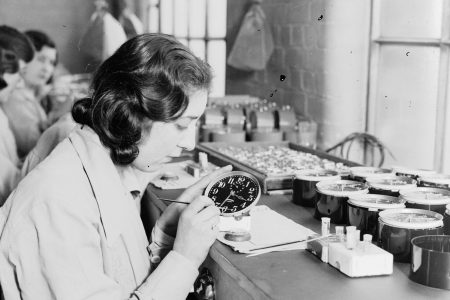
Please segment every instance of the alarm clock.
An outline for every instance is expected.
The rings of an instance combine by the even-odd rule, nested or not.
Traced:
[[[212,180],[210,184],[206,187],[204,194],[214,201],[215,205],[220,209],[222,216],[239,216],[250,210],[259,201],[261,194],[261,188],[257,179],[252,175],[246,172],[240,171],[232,171],[223,174]]]

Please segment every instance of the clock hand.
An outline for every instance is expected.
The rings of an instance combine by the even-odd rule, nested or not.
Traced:
[[[225,199],[219,206],[220,207],[222,207],[227,201],[232,200],[228,198],[233,195],[234,195],[234,193],[231,189],[230,193]]]
[[[239,195],[235,194],[234,196],[243,201],[247,201],[248,200],[243,197]]]

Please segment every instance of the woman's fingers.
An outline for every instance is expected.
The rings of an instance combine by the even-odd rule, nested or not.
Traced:
[[[200,196],[196,198],[187,206],[186,210],[185,208],[185,213],[192,214],[196,214],[203,210],[206,207],[210,206],[214,206],[214,202],[208,197],[206,196]]]
[[[220,211],[216,206],[212,205],[207,207],[206,207],[201,211],[198,213],[197,218],[200,222],[206,222],[211,219],[216,218],[217,218],[217,223],[220,213]]]

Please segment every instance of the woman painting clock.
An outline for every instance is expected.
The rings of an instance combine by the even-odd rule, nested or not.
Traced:
[[[218,233],[219,210],[209,198],[199,195],[212,179],[229,171],[229,167],[223,168],[204,178],[181,195],[179,201],[192,202],[188,205],[171,204],[160,217],[152,231],[152,244],[148,244],[132,192],[143,187],[138,183],[149,174],[157,171],[168,156],[177,155],[183,149],[192,149],[195,142],[195,124],[205,109],[211,77],[209,66],[192,54],[186,47],[170,36],[155,34],[144,34],[129,40],[101,65],[93,80],[91,97],[77,101],[72,110],[73,119],[80,124],[45,160],[29,173],[0,210],[0,256],[0,282],[6,299],[185,299],[198,273],[198,268],[205,258]]]

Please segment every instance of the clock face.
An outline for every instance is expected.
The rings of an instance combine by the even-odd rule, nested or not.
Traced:
[[[238,215],[250,210],[250,208],[256,204],[260,197],[261,191],[258,181],[254,176],[248,173],[239,171],[233,171],[221,175],[213,180],[207,187],[205,191],[205,195],[212,199],[217,207],[221,210],[221,215],[225,216]]]

